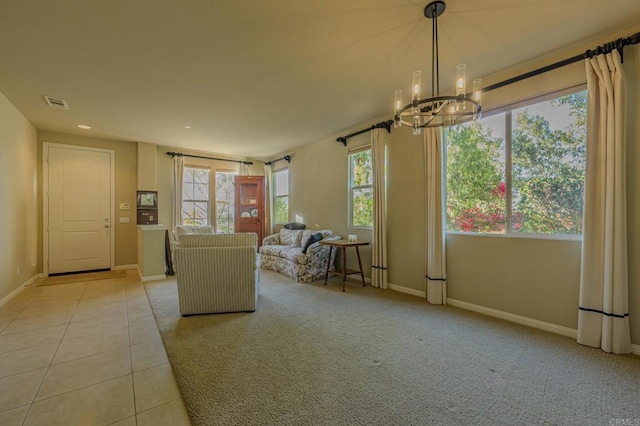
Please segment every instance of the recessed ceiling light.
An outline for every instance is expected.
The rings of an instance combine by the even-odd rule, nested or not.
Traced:
[[[185,125],[184,128],[187,129],[191,129],[191,126],[189,125]]]
[[[76,126],[82,129],[91,129],[91,127],[87,125],[79,124],[81,125]]]

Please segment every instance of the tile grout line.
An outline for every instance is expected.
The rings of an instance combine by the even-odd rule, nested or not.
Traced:
[[[139,371],[143,371],[157,367],[164,364],[168,364],[174,384],[178,390],[178,397],[172,400],[151,408],[140,413],[136,413],[136,425],[138,415],[168,404],[178,400],[182,407],[183,407],[190,424],[191,424],[191,419],[188,413],[183,397],[177,382],[173,368],[168,356],[160,330],[155,310],[153,310],[146,285],[141,282],[147,304],[152,313],[153,320],[159,336],[162,350],[167,360],[168,361]],[[146,342],[150,341],[148,338]]]
[[[85,283],[82,294],[76,303],[74,310],[67,324],[67,326],[58,343],[58,345],[51,358],[44,374],[35,392],[32,400],[23,419],[22,424],[23,426],[29,416],[31,410],[37,396],[53,362],[62,342],[75,313],[80,302],[86,291],[87,283]]]
[[[83,389],[112,380],[118,379],[124,377],[130,377],[133,388],[133,367],[131,364],[131,368],[129,373],[120,376],[114,377],[85,386],[65,392],[58,394],[39,400],[38,402],[44,401],[53,398]],[[63,340],[66,333],[66,329],[64,334],[63,332],[63,336],[59,343],[58,348],[54,354],[52,358],[52,363]],[[36,396],[49,369],[53,364],[50,363],[37,391],[36,392]],[[86,291],[87,287],[86,285],[83,293],[76,306],[76,310]],[[31,406],[34,402],[32,401],[24,419],[23,422],[27,420]],[[85,357],[77,358],[82,359],[86,358],[90,356],[102,354],[107,353],[113,351],[108,351],[97,354],[93,354]],[[127,348],[129,349],[130,360],[131,360],[131,356],[130,343]],[[59,365],[69,362],[76,361],[76,360],[66,361],[64,363],[54,364]],[[127,418],[132,416],[128,416],[113,423],[116,423]],[[134,395],[134,417],[135,415],[135,393]],[[117,349],[112,350],[114,351],[118,350],[122,350],[125,348],[121,348]],[[127,322],[127,327],[119,327],[128,329],[128,320]],[[71,319],[67,325],[67,329],[70,324]],[[97,333],[91,333],[90,335],[101,333],[99,332]],[[86,337],[84,336],[79,336],[78,338]],[[75,309],[74,314],[75,316]],[[35,395],[34,398],[35,401]]]
[[[11,321],[8,322],[5,326],[0,329],[0,334],[2,334],[6,328],[7,328],[15,321],[17,317],[29,307],[33,302],[33,297],[31,297],[31,300],[27,303],[26,303],[24,307],[20,309],[19,310],[16,314],[12,316]],[[10,334],[12,333],[8,333],[6,334]]]
[[[131,373],[127,373],[122,375],[103,380],[84,386],[57,394],[49,396],[33,402],[28,405],[35,404],[33,403],[38,403],[55,398],[84,389],[88,388],[95,385],[102,384],[114,380],[123,378],[131,375]],[[27,405],[26,403],[22,406]]]
[[[63,365],[68,363],[86,359],[94,356],[107,354],[111,352],[120,351],[127,347],[119,347],[99,352],[94,353],[69,360],[60,362],[53,364],[52,362],[51,366],[56,366]],[[88,335],[82,336],[75,338],[66,340],[66,342],[76,339],[80,339],[89,336],[93,336],[102,333],[115,330],[123,329],[126,327],[121,327],[121,328],[103,331],[104,332],[93,333]],[[54,357],[55,360],[55,354]],[[52,361],[53,363],[53,358]]]
[[[176,401],[178,401],[182,400],[182,396],[180,394],[179,396],[171,400],[150,408],[141,412],[136,414],[136,416],[140,414],[143,414],[156,409],[163,406],[167,405]]]
[[[134,372],[134,364],[132,352],[131,347],[132,347],[131,336],[131,325],[129,321],[129,308],[128,310],[129,295],[126,288],[126,277],[124,283],[125,298],[126,312],[127,323],[129,342],[129,352],[131,368],[131,373],[130,375],[132,387],[133,407],[134,415],[134,419],[137,426],[137,408],[135,387]]]

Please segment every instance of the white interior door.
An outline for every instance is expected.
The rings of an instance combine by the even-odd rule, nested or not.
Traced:
[[[111,152],[89,150],[71,147],[48,146],[48,251],[49,273],[59,273],[103,269],[108,269],[111,265],[111,162]]]

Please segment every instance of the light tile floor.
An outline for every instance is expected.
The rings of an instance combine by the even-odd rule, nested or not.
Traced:
[[[143,285],[136,270],[128,270],[126,278],[44,286],[38,287],[37,283],[25,289],[0,309],[0,426],[22,425],[190,425],[189,420],[162,343]]]

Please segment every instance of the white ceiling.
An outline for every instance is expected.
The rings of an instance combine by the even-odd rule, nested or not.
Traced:
[[[116,139],[145,142],[260,159],[340,133],[342,129],[373,118],[391,116],[394,88],[409,89],[412,70],[423,69],[423,79],[429,78],[431,21],[422,16],[427,1],[405,0],[184,0],[176,1],[137,0],[0,0],[0,90],[38,129]],[[439,21],[441,85],[446,88],[458,62],[466,62],[468,79],[488,75],[555,50],[632,27],[640,22],[640,0],[447,0],[447,9]],[[42,95],[64,98],[70,106],[68,112],[47,107]],[[92,126],[91,131],[77,129],[78,123]]]

